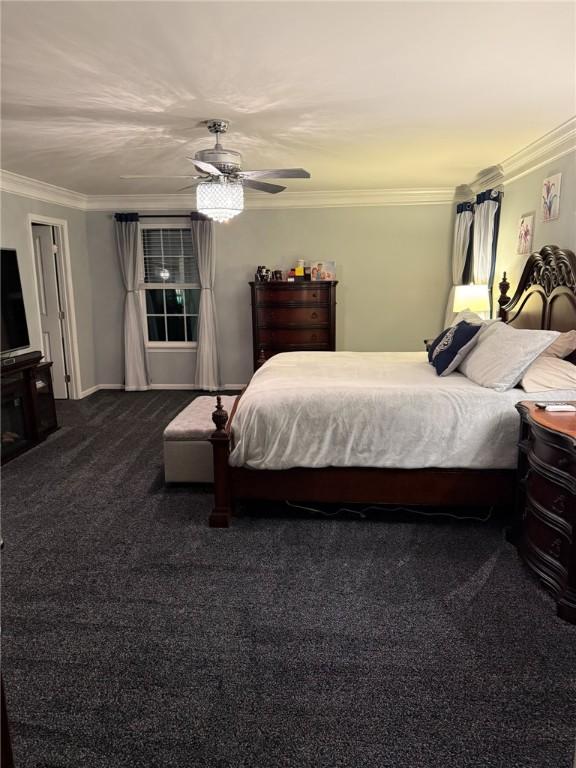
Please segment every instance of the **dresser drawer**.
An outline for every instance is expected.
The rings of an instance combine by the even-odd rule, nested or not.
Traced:
[[[531,449],[532,454],[546,467],[553,471],[558,471],[573,478],[576,473],[576,459],[573,453],[552,442],[550,436],[545,432],[537,428],[533,428],[533,436]]]
[[[549,513],[554,517],[559,519],[557,524],[562,525],[561,520],[565,523],[569,530],[574,523],[574,510],[576,501],[574,496],[565,488],[555,483],[531,470],[526,481],[526,489],[529,499],[537,504]]]
[[[260,329],[259,338],[261,344],[272,346],[328,346],[330,338],[329,329]]]
[[[330,312],[328,307],[269,307],[256,309],[257,319],[257,323],[260,328],[269,327],[279,327],[284,328],[292,326],[327,326],[330,319]]]
[[[550,526],[538,515],[538,511],[528,503],[527,510],[527,516],[524,525],[524,547],[534,550],[557,563],[560,568],[565,571],[565,564],[570,556],[571,542],[565,535],[555,528]]]
[[[280,288],[274,288],[265,285],[256,287],[254,292],[256,307],[265,304],[328,304],[330,297],[330,286],[312,285],[310,287],[300,286],[293,288],[284,287]]]

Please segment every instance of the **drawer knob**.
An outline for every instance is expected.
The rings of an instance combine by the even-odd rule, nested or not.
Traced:
[[[556,538],[550,546],[549,550],[549,554],[556,558],[560,558],[562,541],[560,538]]]
[[[563,516],[565,511],[565,496],[560,494],[552,503],[552,510],[560,516]]]
[[[311,336],[311,340],[314,341],[318,340],[317,339],[317,334],[312,334]]]
[[[316,312],[312,312],[311,317],[311,319],[317,319],[318,316]]]
[[[312,298],[317,298],[317,293],[315,292],[312,293]]]

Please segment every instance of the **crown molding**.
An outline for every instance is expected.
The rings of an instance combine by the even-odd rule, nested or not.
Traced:
[[[245,198],[245,209],[260,210],[302,208],[368,207],[400,205],[442,204],[453,203],[454,193],[453,188],[392,188],[390,189],[319,191],[285,191],[281,197],[246,193]],[[145,195],[141,194],[125,195],[87,195],[7,171],[0,171],[0,190],[34,199],[88,211],[105,211],[130,210],[159,212],[195,209],[195,194],[165,194]]]
[[[396,206],[430,204],[444,204],[453,202],[454,192],[452,188],[414,188],[364,189],[325,191],[294,192],[289,190],[282,194],[284,199],[277,200],[281,207],[291,208],[377,207],[384,206]],[[262,195],[257,197],[250,197],[248,208],[267,209],[277,207],[274,200],[267,196]]]
[[[576,151],[576,115],[508,158],[501,163],[503,175],[503,183],[507,184],[543,166],[551,163],[569,153]]]
[[[455,188],[408,188],[337,190],[329,191],[298,191],[288,190],[280,196],[245,194],[245,209],[252,210],[357,207],[374,207],[441,204],[451,204],[461,198],[466,186],[472,193],[508,184],[519,178],[576,150],[576,115],[567,121],[497,165],[480,171],[473,183]],[[0,190],[38,200],[86,211],[115,211],[119,210],[158,211],[190,210],[195,208],[195,194],[124,195],[87,195],[7,171],[0,171]]]
[[[321,191],[285,191],[282,196],[254,195],[250,193],[245,195],[245,210],[261,210],[307,208],[364,207],[452,203],[455,194],[451,188],[423,189],[409,189],[359,190]],[[119,195],[89,196],[87,203],[87,211],[115,211],[121,209],[127,209],[141,211],[159,211],[189,210],[195,208],[195,194],[165,194],[161,195]]]
[[[4,170],[0,170],[0,190],[6,192],[46,202],[83,210],[87,209],[88,196],[77,192]]]
[[[495,166],[491,166],[480,171],[470,186],[470,188],[474,195],[486,189],[502,187],[504,180],[503,170],[501,165],[497,165]]]
[[[475,193],[490,188],[502,187],[572,152],[576,152],[576,115],[559,126],[517,152],[499,164],[480,171],[470,186]]]

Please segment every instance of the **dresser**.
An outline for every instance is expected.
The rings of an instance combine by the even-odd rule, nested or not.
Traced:
[[[521,402],[516,406],[521,416],[521,425],[519,447],[519,472],[517,518],[520,529],[519,550],[523,560],[556,598],[558,616],[576,625],[576,414],[547,412],[528,402]]]
[[[279,282],[250,282],[252,303],[253,345],[254,370],[276,353],[301,350],[324,351],[335,351],[336,287],[338,281],[292,282],[277,281]]]
[[[37,351],[3,359],[0,371],[1,385],[1,459],[2,465],[46,439],[49,434],[58,428],[53,392],[51,372],[52,362],[41,362],[42,353]]]

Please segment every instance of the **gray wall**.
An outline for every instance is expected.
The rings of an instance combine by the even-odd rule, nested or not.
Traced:
[[[85,390],[94,386],[97,382],[94,348],[94,333],[92,307],[92,285],[86,235],[86,215],[83,211],[40,201],[14,194],[3,192],[1,196],[1,247],[17,249],[18,257],[31,344],[29,349],[42,350],[42,339],[35,280],[34,261],[31,244],[28,216],[34,214],[67,221],[68,226],[71,266],[77,327],[81,379],[78,389]]]
[[[217,265],[217,299],[222,355],[222,374],[224,382],[245,382],[251,374],[251,334],[250,301],[247,283],[258,264],[285,267],[293,265],[296,259],[335,261],[338,281],[337,296],[337,348],[341,350],[418,350],[424,348],[421,340],[440,331],[450,279],[452,205],[424,205],[361,208],[303,209],[264,211],[247,211],[227,225],[216,227]]]
[[[252,374],[252,350],[249,282],[258,264],[283,267],[291,266],[298,258],[336,261],[338,278],[337,349],[358,350],[420,350],[423,339],[438,332],[442,322],[450,278],[452,205],[423,205],[373,208],[264,210],[248,210],[229,223],[215,226],[215,242],[217,263],[216,291],[223,385],[243,385]],[[121,326],[123,295],[113,243],[112,217],[110,213],[92,212],[87,215],[88,238],[93,284],[96,366],[99,384],[120,384],[123,380]],[[189,384],[193,381],[195,356],[191,350],[149,350],[149,357],[152,382],[157,385]]]
[[[505,184],[500,225],[497,254],[494,297],[496,303],[498,296],[497,284],[501,279],[503,271],[507,272],[513,294],[528,256],[517,254],[518,227],[521,216],[535,212],[532,250],[537,250],[545,245],[553,244],[576,251],[576,153],[573,152],[506,185]],[[558,219],[548,222],[542,222],[540,205],[544,178],[562,172],[560,208]]]
[[[123,313],[125,294],[116,253],[113,232],[113,213],[86,213],[86,215],[87,223],[87,238],[92,284],[91,298],[95,322],[94,346],[97,381],[98,385],[122,385],[124,381],[123,356]]]

